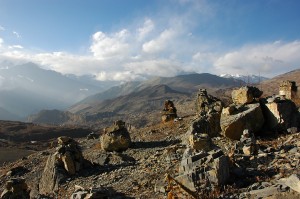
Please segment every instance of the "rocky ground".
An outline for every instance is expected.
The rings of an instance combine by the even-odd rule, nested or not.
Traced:
[[[86,165],[84,169],[72,176],[69,176],[60,184],[58,192],[52,195],[55,198],[69,198],[75,190],[75,184],[86,189],[93,188],[101,189],[110,198],[166,198],[169,191],[181,198],[193,198],[175,184],[172,189],[168,189],[168,183],[165,179],[166,173],[175,178],[178,174],[178,168],[184,152],[186,148],[181,141],[189,127],[193,117],[188,117],[176,123],[172,122],[144,128],[131,131],[132,144],[130,148],[123,152],[106,152],[101,149],[99,139],[78,138],[77,140],[82,149],[83,155],[85,159],[89,160],[90,164]],[[199,198],[299,198],[299,194],[284,183],[289,176],[300,171],[299,156],[300,158],[300,133],[293,134],[282,134],[276,135],[272,134],[261,137],[257,136],[258,154],[249,156],[238,154],[233,155],[232,151],[236,142],[224,137],[220,136],[213,138],[214,144],[220,147],[225,154],[229,155],[231,161],[230,170],[230,179],[226,186],[222,186],[206,192],[198,193]],[[37,195],[38,183],[44,169],[46,161],[49,155],[55,152],[55,147],[37,152],[14,162],[5,164],[1,167],[0,174],[0,190],[4,190],[4,186],[7,181],[13,177],[20,177],[25,178],[27,184],[31,190],[31,196]]]

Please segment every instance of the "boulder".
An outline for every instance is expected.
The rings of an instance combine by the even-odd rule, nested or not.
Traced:
[[[104,133],[101,137],[100,140],[101,144],[101,148],[106,151],[123,151],[127,149],[128,149],[131,144],[131,140],[130,135],[128,131],[125,127],[125,122],[121,121],[116,121],[112,126],[105,129],[104,128]]]
[[[5,188],[2,193],[0,198],[3,199],[29,199],[30,197],[30,192],[24,178],[12,178],[6,182],[5,187]]]
[[[225,114],[221,114],[220,124],[222,131],[223,135],[227,137],[233,139],[238,140],[240,139],[242,134],[243,134],[244,129],[248,129],[250,131],[254,133],[259,131],[262,127],[264,123],[264,117],[259,103],[255,103],[257,104],[249,104],[242,107],[240,109],[236,114],[230,115]]]
[[[53,154],[49,155],[39,184],[39,190],[40,194],[50,194],[58,190],[60,184],[64,179],[70,175],[73,175],[80,171],[83,167],[84,159],[80,148],[76,141],[71,138],[64,136],[58,138],[58,146]]]
[[[275,101],[263,104],[263,112],[266,119],[266,124],[269,129],[277,131],[285,131],[290,128],[299,128],[299,111],[298,113],[295,103],[290,100],[278,100],[280,101]]]
[[[47,195],[52,193],[58,191],[60,183],[67,177],[67,173],[65,169],[63,169],[63,164],[57,160],[57,154],[53,154],[48,157],[48,158],[41,178],[39,184],[39,193]]]
[[[194,154],[187,157],[183,157],[179,169],[179,176],[175,179],[185,186],[190,190],[194,192],[200,188],[206,188],[207,184],[211,184],[216,186],[225,185],[229,178],[229,160],[228,156],[225,156],[223,152],[219,149],[215,150],[212,150],[208,152],[200,151],[202,152]],[[208,179],[209,183],[206,183]]]
[[[258,89],[258,88],[250,86],[245,86],[240,88],[236,90],[233,90],[232,93],[232,99],[234,103],[235,104],[240,105],[252,103],[254,102],[256,98],[259,98],[262,94],[263,92]]]

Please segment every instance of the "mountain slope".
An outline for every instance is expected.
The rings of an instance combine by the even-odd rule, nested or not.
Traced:
[[[208,89],[210,93],[220,89],[225,88],[242,85],[245,83],[243,81],[234,79],[226,78],[221,77],[207,73],[199,74],[195,73],[193,74],[180,75],[175,77],[159,77],[153,78],[144,82],[129,82],[122,85],[113,87],[104,92],[96,94],[85,99],[70,107],[68,111],[75,113],[85,109],[89,109],[89,107],[93,106],[98,103],[106,99],[112,99],[120,96],[129,94],[132,92],[142,91],[144,89],[153,87],[157,85],[166,85],[172,89],[175,90],[188,93],[192,93],[196,92],[200,88],[204,88]]]
[[[279,86],[282,81],[285,80],[295,81],[298,86],[300,86],[300,69],[297,69],[277,76],[268,80],[266,80],[260,83],[258,86],[264,93],[263,95],[266,96],[270,96],[274,94],[278,94],[279,90]]]

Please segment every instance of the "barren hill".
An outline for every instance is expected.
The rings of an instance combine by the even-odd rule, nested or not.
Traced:
[[[268,80],[266,80],[260,83],[258,86],[264,93],[264,96],[270,96],[274,94],[278,94],[279,88],[280,83],[284,80],[286,80],[295,81],[298,86],[300,85],[300,69],[297,69],[277,76]]]

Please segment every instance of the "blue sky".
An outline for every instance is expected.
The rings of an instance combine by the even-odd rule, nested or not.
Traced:
[[[15,64],[31,61],[53,70],[63,73],[84,74],[94,74],[100,80],[135,80],[154,75],[165,76],[173,76],[183,71],[196,72],[207,72],[217,74],[229,73],[234,74],[261,74],[269,77],[298,68],[300,60],[300,1],[296,0],[185,0],[52,0],[0,0],[0,63],[11,62]]]

